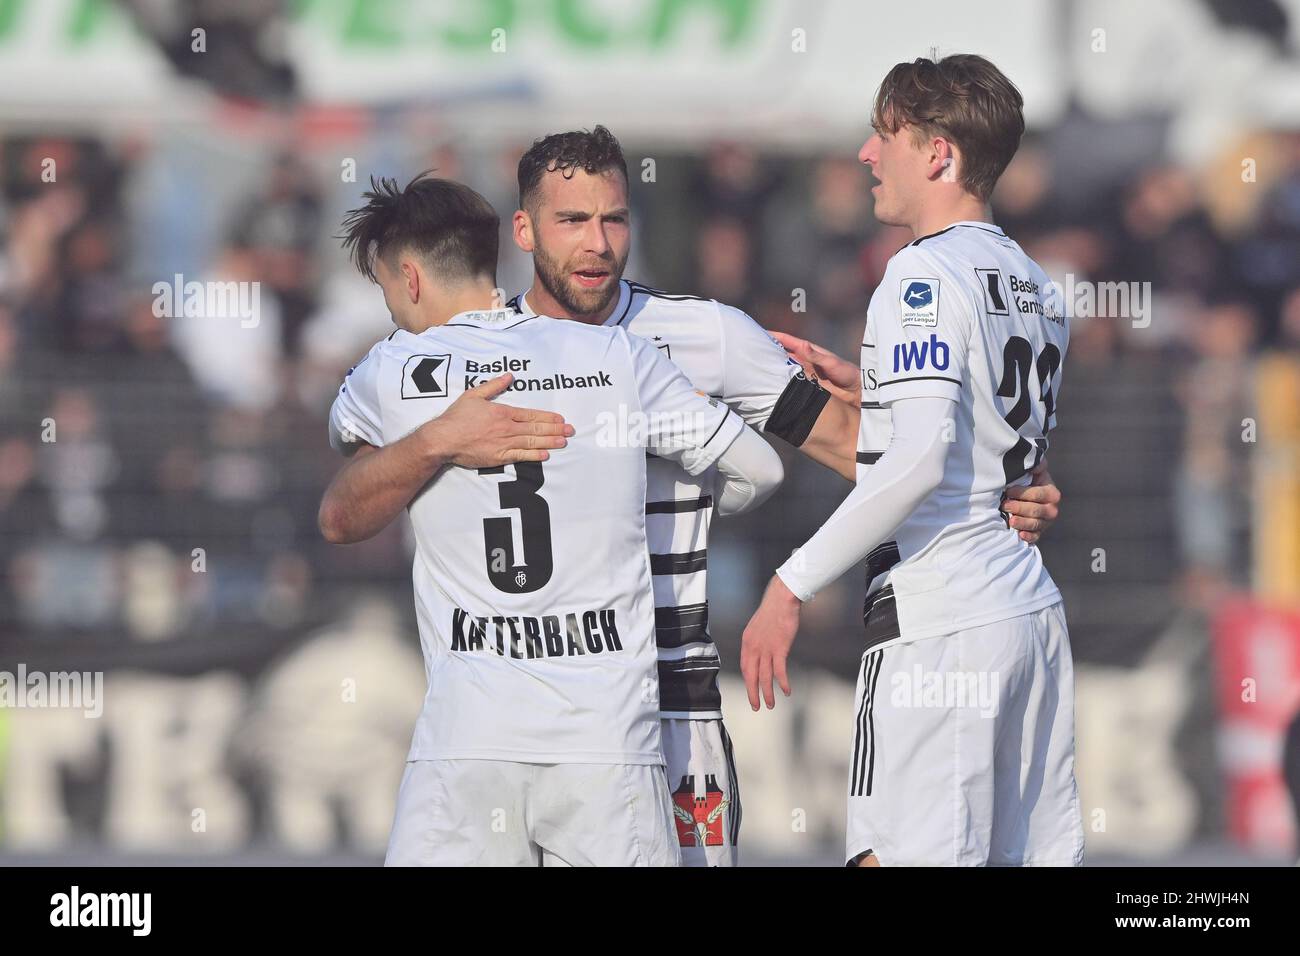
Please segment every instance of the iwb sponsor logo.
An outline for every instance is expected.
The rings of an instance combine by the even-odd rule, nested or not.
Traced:
[[[936,334],[931,333],[928,340],[911,340],[895,345],[893,349],[893,371],[897,373],[924,369],[928,363],[931,368],[942,371],[948,369],[950,362],[950,349],[948,344],[938,339]]]
[[[903,325],[919,325],[927,327],[937,327],[937,320],[940,283],[937,278],[906,278],[900,282],[900,317]]]

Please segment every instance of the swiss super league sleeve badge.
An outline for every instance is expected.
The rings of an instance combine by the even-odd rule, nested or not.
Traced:
[[[940,282],[938,278],[904,278],[900,284],[900,312],[901,324],[905,326],[912,325],[934,328],[938,325],[938,308],[940,289]]]

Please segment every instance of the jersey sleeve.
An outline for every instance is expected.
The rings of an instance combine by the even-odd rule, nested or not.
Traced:
[[[798,447],[806,439],[830,394],[806,377],[800,367],[770,335],[747,314],[732,307],[719,304],[718,311],[722,368],[722,398],[750,425]]]
[[[976,317],[967,291],[937,269],[932,259],[919,248],[906,247],[892,259],[872,300],[869,313],[869,327],[876,349],[878,382],[876,393],[883,407],[903,398],[934,397],[958,401],[968,372],[969,343]]]
[[[329,434],[331,446],[345,456],[351,456],[363,442],[376,447],[384,446],[379,386],[382,341],[374,347],[345,377],[329,414]]]
[[[629,346],[643,418],[641,431],[647,450],[654,455],[676,461],[691,475],[697,475],[708,469],[735,439],[745,426],[744,420],[726,405],[699,392],[678,368],[655,347],[639,337],[623,333]]]

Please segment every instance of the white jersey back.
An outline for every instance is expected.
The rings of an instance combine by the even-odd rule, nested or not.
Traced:
[[[709,631],[707,587],[708,541],[717,477],[716,468],[694,477],[674,461],[651,457],[647,463],[646,525],[653,579],[662,715],[667,718],[714,719],[722,717],[718,680],[720,657]],[[754,320],[738,309],[698,296],[668,294],[625,279],[620,284],[619,297],[605,325],[622,328],[650,342],[682,371],[697,389],[726,403],[752,427],[764,431],[772,420],[793,423],[793,427],[809,426],[821,408],[803,407],[797,415],[778,412],[806,394],[797,388],[788,393],[792,379],[807,385],[800,368]],[[522,314],[536,314],[522,293],[509,303]]]
[[[1033,260],[998,228],[987,223],[963,222],[908,244],[893,257],[871,300],[862,348],[863,396],[858,456],[859,479],[884,451],[890,438],[889,403],[906,397],[947,397],[956,401],[943,482],[898,528],[895,541],[880,545],[868,558],[867,626],[869,644],[901,635],[907,639],[933,636],[1029,613],[1061,599],[1036,549],[1019,539],[999,510],[1005,486],[1029,483],[1028,473],[1046,452],[1068,339],[1068,322],[1059,290]]]
[[[646,452],[670,459],[691,475],[707,470],[745,425],[725,407],[701,395],[658,349],[620,329],[593,327],[503,309],[462,314],[417,336],[400,330],[376,346],[347,377],[331,412],[331,440],[342,449],[355,437],[377,446],[394,442],[441,413],[464,391],[507,370],[515,375],[514,386],[497,401],[560,412],[577,433],[546,461],[482,469],[444,468],[409,506],[415,534],[414,591],[429,688],[410,751],[411,759],[483,758],[548,763],[661,763],[652,589],[644,522]]]

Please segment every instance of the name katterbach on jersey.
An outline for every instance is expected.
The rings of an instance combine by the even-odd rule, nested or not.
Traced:
[[[571,657],[622,651],[623,647],[617,630],[615,609],[611,608],[592,609],[579,612],[534,616],[472,615],[459,607],[452,610],[452,632],[451,651],[456,652],[495,651],[499,656],[522,660],[561,657]]]

